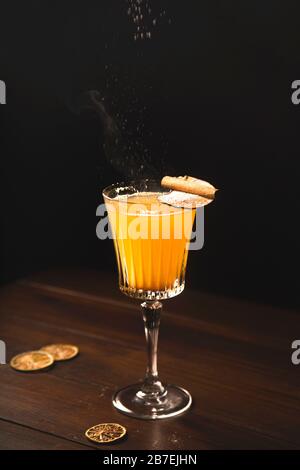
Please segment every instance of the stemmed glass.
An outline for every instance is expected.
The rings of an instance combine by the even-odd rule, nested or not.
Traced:
[[[115,393],[112,404],[120,411],[130,416],[143,419],[160,419],[176,416],[184,412],[191,406],[192,398],[188,391],[175,385],[166,385],[160,380],[157,364],[158,340],[162,306],[161,300],[172,298],[183,291],[185,284],[185,275],[189,243],[195,216],[195,209],[176,208],[159,202],[158,197],[166,193],[158,180],[142,180],[129,183],[115,184],[106,188],[103,194],[112,232],[118,265],[120,290],[129,297],[142,300],[141,306],[147,346],[148,363],[144,382],[128,386]]]

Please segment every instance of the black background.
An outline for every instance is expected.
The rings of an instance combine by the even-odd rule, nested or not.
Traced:
[[[188,284],[194,288],[276,304],[299,307],[298,282],[299,155],[298,144],[300,108],[291,103],[291,82],[300,78],[299,25],[299,2],[274,0],[228,1],[205,0],[199,1],[151,0],[172,19],[158,24],[151,41],[133,41],[131,23],[128,17],[126,0],[68,1],[29,1],[1,3],[0,56],[0,78],[7,84],[7,105],[0,106],[1,198],[1,281],[5,282],[32,272],[53,266],[70,265],[115,270],[112,242],[97,240],[95,210],[101,199],[101,188],[124,177],[105,157],[102,146],[103,135],[99,119],[92,113],[76,114],[73,109],[74,97],[85,91],[98,89],[108,103],[124,112],[137,99],[138,103],[133,105],[136,114],[144,107],[145,135],[140,136],[150,150],[153,173],[191,174],[208,180],[220,188],[216,203],[206,209],[205,248],[200,252],[192,253],[189,262]]]

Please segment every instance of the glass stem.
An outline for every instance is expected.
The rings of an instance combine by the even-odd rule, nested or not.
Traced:
[[[162,307],[161,303],[157,301],[147,301],[141,304],[147,347],[148,362],[146,374],[139,396],[144,399],[152,400],[156,400],[164,394],[165,390],[158,376],[157,358],[158,352],[158,343],[159,331]]]

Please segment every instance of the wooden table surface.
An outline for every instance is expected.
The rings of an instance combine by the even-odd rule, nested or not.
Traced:
[[[300,449],[300,368],[291,364],[291,342],[300,337],[300,317],[298,313],[213,296],[188,290],[175,299],[165,302],[161,328],[159,355],[160,375],[165,381],[183,386],[192,393],[194,400],[193,408],[183,416],[163,421],[149,422],[128,418],[114,410],[111,403],[112,394],[118,388],[143,378],[146,360],[142,321],[138,303],[121,295],[116,288],[116,279],[100,272],[73,270],[59,270],[40,274],[2,287],[0,301],[0,338],[6,342],[8,360],[15,354],[55,342],[74,343],[80,347],[80,355],[72,361],[57,364],[48,371],[31,374],[16,372],[7,365],[0,365],[0,449],[84,449],[100,448],[86,440],[84,433],[88,427],[103,422],[119,422],[127,427],[128,438],[106,449],[122,450],[133,449],[159,450],[202,449]]]

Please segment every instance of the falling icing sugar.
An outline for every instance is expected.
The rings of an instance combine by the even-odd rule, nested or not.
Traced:
[[[144,40],[151,39],[155,29],[159,24],[164,22],[171,23],[171,19],[167,17],[166,11],[157,5],[157,0],[153,6],[151,0],[127,0],[128,5],[128,9],[127,13],[133,24],[133,36],[135,40]]]

